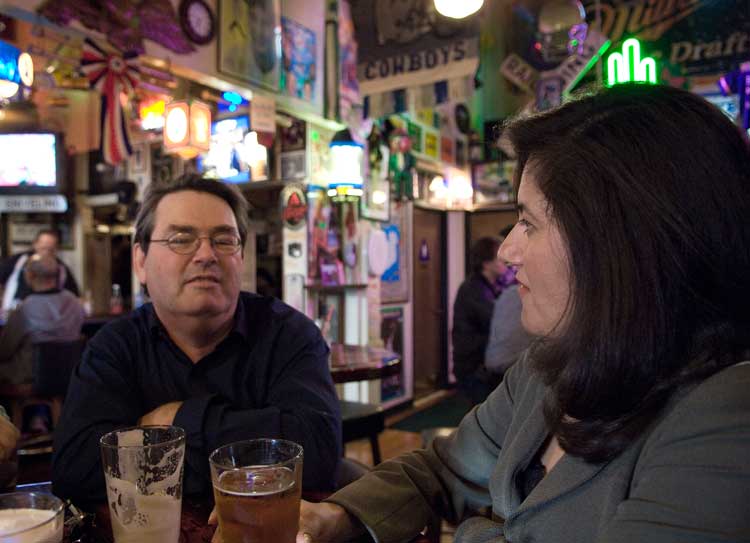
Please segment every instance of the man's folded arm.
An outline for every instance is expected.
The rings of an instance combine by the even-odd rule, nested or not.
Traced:
[[[142,413],[140,396],[133,388],[134,379],[126,374],[125,365],[110,354],[117,348],[125,349],[124,344],[113,348],[110,353],[90,343],[84,353],[82,361],[72,375],[61,418],[55,432],[52,474],[54,494],[80,502],[93,502],[105,499],[106,493],[100,455],[99,440],[102,435],[114,429],[135,424]]]
[[[340,409],[328,367],[328,348],[318,335],[301,344],[286,360],[273,361],[281,366],[270,380],[264,406],[257,408],[242,408],[217,395],[204,396],[185,400],[175,416],[174,424],[185,428],[188,442],[187,463],[203,472],[208,469],[205,459],[215,448],[231,442],[255,438],[270,437],[292,440],[304,447],[303,485],[308,489],[325,490],[333,487],[335,470],[341,455]]]

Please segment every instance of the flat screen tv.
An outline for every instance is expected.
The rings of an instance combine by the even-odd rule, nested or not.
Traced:
[[[267,157],[265,149],[257,145],[257,135],[249,130],[249,122],[247,114],[218,120],[212,123],[210,148],[208,152],[198,158],[198,169],[207,176],[230,183],[240,184],[268,179],[267,164]]]
[[[0,194],[9,195],[40,194],[58,193],[62,192],[61,184],[64,149],[60,135],[53,132],[16,132],[14,133],[0,133]]]

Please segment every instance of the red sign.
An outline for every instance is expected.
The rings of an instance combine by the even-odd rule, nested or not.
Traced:
[[[281,214],[284,227],[291,229],[296,229],[301,228],[304,224],[306,219],[307,209],[306,195],[302,187],[298,185],[289,185],[283,189],[281,196],[281,205],[282,207]]]

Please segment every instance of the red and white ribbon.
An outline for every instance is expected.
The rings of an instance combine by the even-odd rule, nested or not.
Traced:
[[[87,37],[84,42],[81,66],[89,81],[90,87],[99,90],[102,95],[101,124],[101,147],[104,159],[109,164],[117,164],[132,154],[128,127],[120,100],[121,93],[131,94],[137,85],[140,77],[140,72],[137,62],[137,56],[134,52],[121,55],[108,53]]]

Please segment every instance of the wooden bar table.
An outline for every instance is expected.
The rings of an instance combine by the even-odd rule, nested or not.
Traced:
[[[330,345],[330,370],[334,383],[341,383],[357,381],[379,379],[400,373],[402,366],[401,356],[396,353],[383,348],[367,346],[349,345],[335,343]]]

